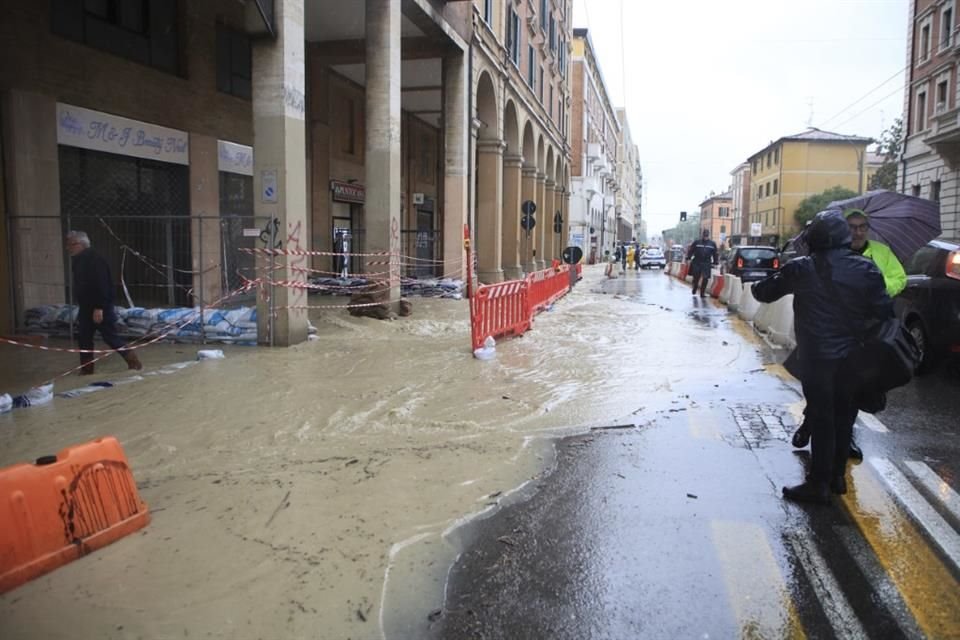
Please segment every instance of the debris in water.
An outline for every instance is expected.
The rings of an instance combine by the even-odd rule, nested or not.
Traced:
[[[590,431],[613,430],[618,430],[634,428],[637,425],[631,424],[625,424],[621,425],[615,425],[592,427],[591,426]]]
[[[698,499],[698,496],[694,494],[690,493],[688,493],[686,494],[688,498],[697,499]]]
[[[497,491],[493,493],[492,493],[487,496],[489,498],[495,498],[500,496],[501,494],[502,496],[502,491]]]
[[[517,543],[515,542],[507,536],[502,536],[496,539],[498,540],[498,541],[511,547],[516,546]]]
[[[429,622],[435,622],[442,617],[442,609],[437,609],[430,612],[427,617]]]
[[[367,621],[366,617],[362,611],[363,610],[357,609],[356,614],[359,620],[363,622]]]

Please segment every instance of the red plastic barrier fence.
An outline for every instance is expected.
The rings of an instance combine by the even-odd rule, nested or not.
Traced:
[[[528,284],[525,279],[495,284],[479,286],[470,299],[471,315],[472,348],[475,350],[483,346],[484,339],[489,336],[495,338],[510,335],[520,335],[530,327],[531,319],[528,300]]]
[[[147,525],[150,519],[147,507],[139,496],[133,476],[121,447],[115,438],[108,437],[62,450],[56,456],[43,457],[34,464],[18,464],[0,470],[0,594],[115,541]]]
[[[710,295],[714,298],[719,298],[720,295],[725,285],[725,279],[721,274],[715,277],[714,285],[711,290]]]
[[[684,262],[681,266],[678,276],[679,280],[684,280],[688,274],[689,268],[689,263]]]
[[[525,279],[529,286],[528,301],[530,308],[530,317],[541,311],[568,292],[570,287],[569,265],[563,265],[529,274]]]

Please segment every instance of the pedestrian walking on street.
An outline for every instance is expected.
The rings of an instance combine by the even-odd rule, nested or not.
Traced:
[[[640,271],[640,263],[642,252],[638,244],[637,246],[636,244],[634,252],[634,266],[635,270]]]
[[[93,251],[88,235],[82,231],[70,231],[66,237],[66,249],[72,260],[72,267],[74,296],[78,305],[78,340],[80,349],[81,375],[94,374],[94,336],[98,330],[105,343],[118,352],[127,363],[129,369],[140,370],[142,365],[135,352],[126,348],[126,342],[117,335],[115,327],[117,320],[113,302],[114,286],[106,259]]]
[[[691,244],[687,254],[687,260],[691,261],[690,270],[693,279],[692,286],[693,295],[697,294],[698,284],[701,298],[706,296],[705,290],[710,277],[712,267],[718,265],[718,253],[716,244],[710,238],[710,231],[704,228],[701,239]]]
[[[830,502],[830,493],[841,494],[846,492],[845,472],[853,426],[858,411],[857,400],[862,391],[858,373],[848,358],[859,346],[868,329],[893,316],[893,307],[880,270],[873,262],[858,255],[851,248],[851,233],[846,220],[840,212],[826,211],[818,214],[807,231],[806,238],[812,255],[792,260],[778,272],[753,285],[753,294],[758,301],[769,303],[789,294],[795,294],[793,303],[802,386],[812,427],[811,468],[806,480],[795,486],[782,488],[784,497],[791,500],[825,504]]]
[[[851,248],[854,252],[872,260],[880,270],[883,276],[887,293],[892,298],[902,292],[906,285],[907,279],[903,266],[888,246],[878,241],[868,239],[869,225],[867,214],[861,209],[847,209],[843,213],[851,233]],[[803,422],[793,435],[792,442],[795,447],[804,448],[810,440],[811,428],[805,409]],[[850,458],[863,460],[863,452],[851,438],[850,447]]]

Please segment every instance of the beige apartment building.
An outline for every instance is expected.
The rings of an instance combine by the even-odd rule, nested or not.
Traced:
[[[571,151],[572,191],[570,207],[570,244],[581,247],[587,259],[592,262],[603,258],[605,252],[613,252],[618,232],[618,223],[616,211],[616,195],[618,191],[618,152],[621,136],[620,125],[610,99],[587,29],[574,29],[572,67]]]
[[[745,245],[751,243],[750,212],[751,192],[750,188],[751,180],[751,164],[744,162],[730,173],[731,179],[732,215],[733,219],[730,239],[733,246]]]
[[[903,121],[905,138],[898,175],[898,191],[935,201],[940,204],[942,235],[948,238],[960,237],[960,104],[958,100],[958,59],[960,52],[957,24],[957,8],[954,0],[919,0],[912,2],[908,34],[907,66],[909,70]]]
[[[616,193],[616,211],[619,235],[617,239],[621,241],[639,240],[642,215],[642,177],[638,146],[633,141],[625,109],[618,107],[615,111],[620,127],[621,133],[618,146],[617,182],[621,187]]]
[[[811,128],[800,133],[783,137],[769,144],[748,158],[751,178],[750,220],[752,229],[759,225],[760,233],[759,237],[751,233],[751,240],[775,246],[781,245],[798,232],[794,214],[799,204],[806,198],[837,186],[845,187],[859,194],[866,190],[869,177],[867,146],[874,141],[869,138],[842,134]]]
[[[700,203],[700,231],[709,230],[711,239],[716,243],[719,248],[723,248],[730,239],[733,227],[733,218],[732,213],[733,197],[731,191],[717,195],[711,195]]]
[[[559,258],[567,238],[570,185],[570,148],[567,141],[570,122],[569,60],[571,41],[572,0],[474,0],[474,26],[471,61],[475,108],[471,136],[473,142],[471,198],[475,200],[475,248],[478,259],[478,276],[481,282],[496,282],[520,277]],[[521,205],[528,200],[536,204],[535,225],[529,232],[521,227]]]

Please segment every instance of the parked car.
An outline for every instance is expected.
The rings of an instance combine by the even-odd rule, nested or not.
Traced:
[[[669,261],[672,262],[676,262],[681,263],[685,260],[685,256],[686,252],[684,247],[680,245],[674,245],[670,248]]]
[[[639,263],[640,268],[657,268],[662,269],[666,267],[666,258],[659,247],[649,247],[642,252]]]
[[[725,265],[725,272],[740,277],[743,282],[752,282],[760,280],[777,271],[780,266],[780,255],[777,248],[768,246],[739,246],[732,249]]]
[[[895,299],[895,307],[901,320],[916,339],[922,354],[920,372],[929,372],[948,355],[960,356],[960,240],[933,240],[918,251],[904,267],[908,276],[906,288]]]

